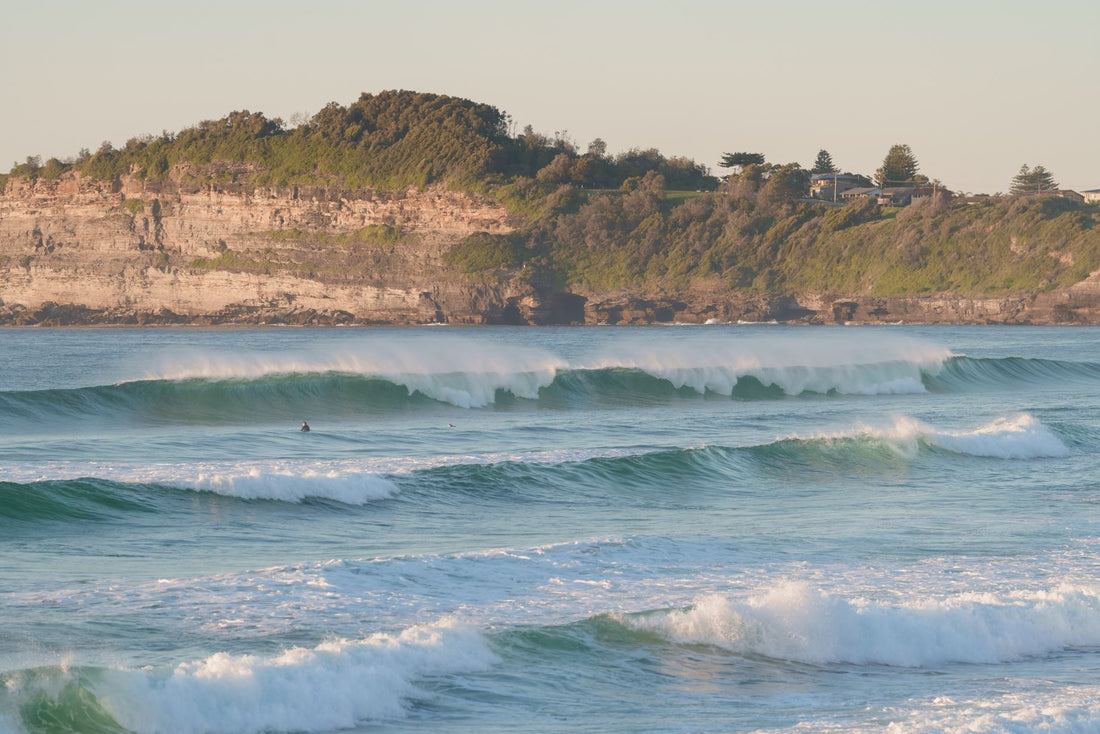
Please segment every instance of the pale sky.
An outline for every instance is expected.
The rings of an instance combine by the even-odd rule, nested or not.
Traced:
[[[594,137],[604,138],[611,153],[654,146],[667,156],[686,155],[722,174],[716,164],[723,152],[762,152],[769,162],[811,165],[819,149],[827,149],[841,170],[872,174],[895,142],[910,145],[923,173],[960,192],[1005,192],[1021,164],[1044,165],[1064,188],[1100,189],[1100,1],[1096,0],[953,0],[806,0],[659,2],[644,0],[528,3],[485,0],[420,1],[285,0],[59,1],[5,0],[0,22],[0,172],[31,155],[66,157],[107,140],[119,147],[133,136],[173,131],[244,108],[287,119],[295,113],[313,114],[329,101],[352,104],[362,92],[403,89],[454,95],[488,103],[546,134],[564,130],[583,149]]]

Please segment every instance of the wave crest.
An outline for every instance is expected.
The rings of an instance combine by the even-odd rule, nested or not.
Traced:
[[[353,469],[325,469],[252,466],[228,467],[202,471],[194,478],[176,478],[171,481],[172,485],[199,491],[205,491],[245,499],[262,499],[292,502],[300,502],[308,498],[327,499],[353,505],[359,505],[393,496],[398,492],[397,486],[387,478]]]
[[[487,670],[497,661],[480,634],[449,619],[433,624],[416,626],[394,634],[375,634],[362,640],[328,640],[312,648],[295,647],[272,657],[220,653],[167,670],[70,670],[66,667],[4,675],[6,695],[36,703],[23,709],[32,713],[57,707],[86,722],[115,722],[127,731],[146,733],[201,734],[282,731],[327,731],[354,727],[362,722],[403,717],[407,701],[417,695],[416,681],[422,677]]]
[[[789,582],[740,602],[716,595],[701,597],[687,610],[625,620],[636,629],[652,630],[677,643],[715,645],[735,652],[810,663],[881,664],[908,667],[923,667],[951,662],[998,663],[1046,654],[1072,646],[1100,644],[1100,588],[1067,586],[1048,591],[1014,593],[1003,596],[969,593],[938,600],[920,600],[902,605],[864,599],[847,599],[815,589],[802,582]]]
[[[812,434],[808,436],[793,435],[787,437],[782,441],[804,441],[831,442],[848,439],[871,439],[882,442],[904,455],[914,456],[922,444],[954,453],[974,456],[1010,459],[1056,458],[1069,455],[1069,449],[1050,429],[1033,416],[1026,414],[999,417],[975,429],[967,431],[941,430],[910,417],[898,416],[889,423],[881,425],[861,425],[849,430]]]

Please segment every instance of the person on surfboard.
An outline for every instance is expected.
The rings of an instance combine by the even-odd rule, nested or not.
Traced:
[[[303,420],[300,430],[302,432],[310,432],[310,428],[307,422]]]

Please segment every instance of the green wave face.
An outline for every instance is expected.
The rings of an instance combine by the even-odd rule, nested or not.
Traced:
[[[1029,385],[1038,387],[1068,384],[1084,384],[1100,382],[1100,365],[1091,363],[1014,357],[994,359],[984,358],[952,357],[945,362],[943,370],[937,374],[925,376],[924,381],[930,390],[946,392],[965,392],[983,389],[988,390],[1017,388],[1022,385]]]
[[[33,482],[28,484],[0,481],[0,524],[5,522],[97,522],[139,513],[153,513],[157,511],[156,503],[149,497],[143,495],[139,488],[97,478]]]
[[[131,732],[116,721],[103,705],[95,691],[98,671],[89,667],[64,670],[57,668],[41,668],[0,675],[0,691],[6,689],[7,693],[0,693],[0,701],[5,697],[17,698],[16,708],[22,727],[31,734],[131,734]]]

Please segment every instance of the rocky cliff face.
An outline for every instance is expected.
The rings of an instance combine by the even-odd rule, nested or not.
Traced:
[[[177,323],[413,324],[420,323],[610,323],[784,321],[811,323],[881,322],[1028,323],[1100,323],[1100,273],[1062,292],[1006,298],[877,298],[822,294],[752,298],[717,288],[699,288],[681,293],[561,293],[505,276],[498,279],[472,279],[444,263],[443,255],[452,244],[475,232],[506,233],[514,227],[503,207],[491,200],[443,188],[390,192],[302,186],[258,189],[244,182],[254,171],[246,164],[209,170],[177,169],[163,182],[128,178],[108,183],[71,174],[52,180],[12,179],[0,198],[0,324]]]
[[[0,201],[0,319],[10,323],[155,323],[160,322],[419,323],[442,321],[480,323],[520,316],[505,312],[509,304],[536,297],[528,288],[471,281],[443,263],[442,255],[452,243],[476,231],[507,232],[511,228],[503,207],[472,195],[441,189],[382,193],[321,187],[256,188],[235,182],[251,172],[245,167],[219,173],[224,180],[214,184],[188,184],[198,172],[181,171],[162,183],[131,178],[109,183],[73,175],[50,181],[12,180]]]

